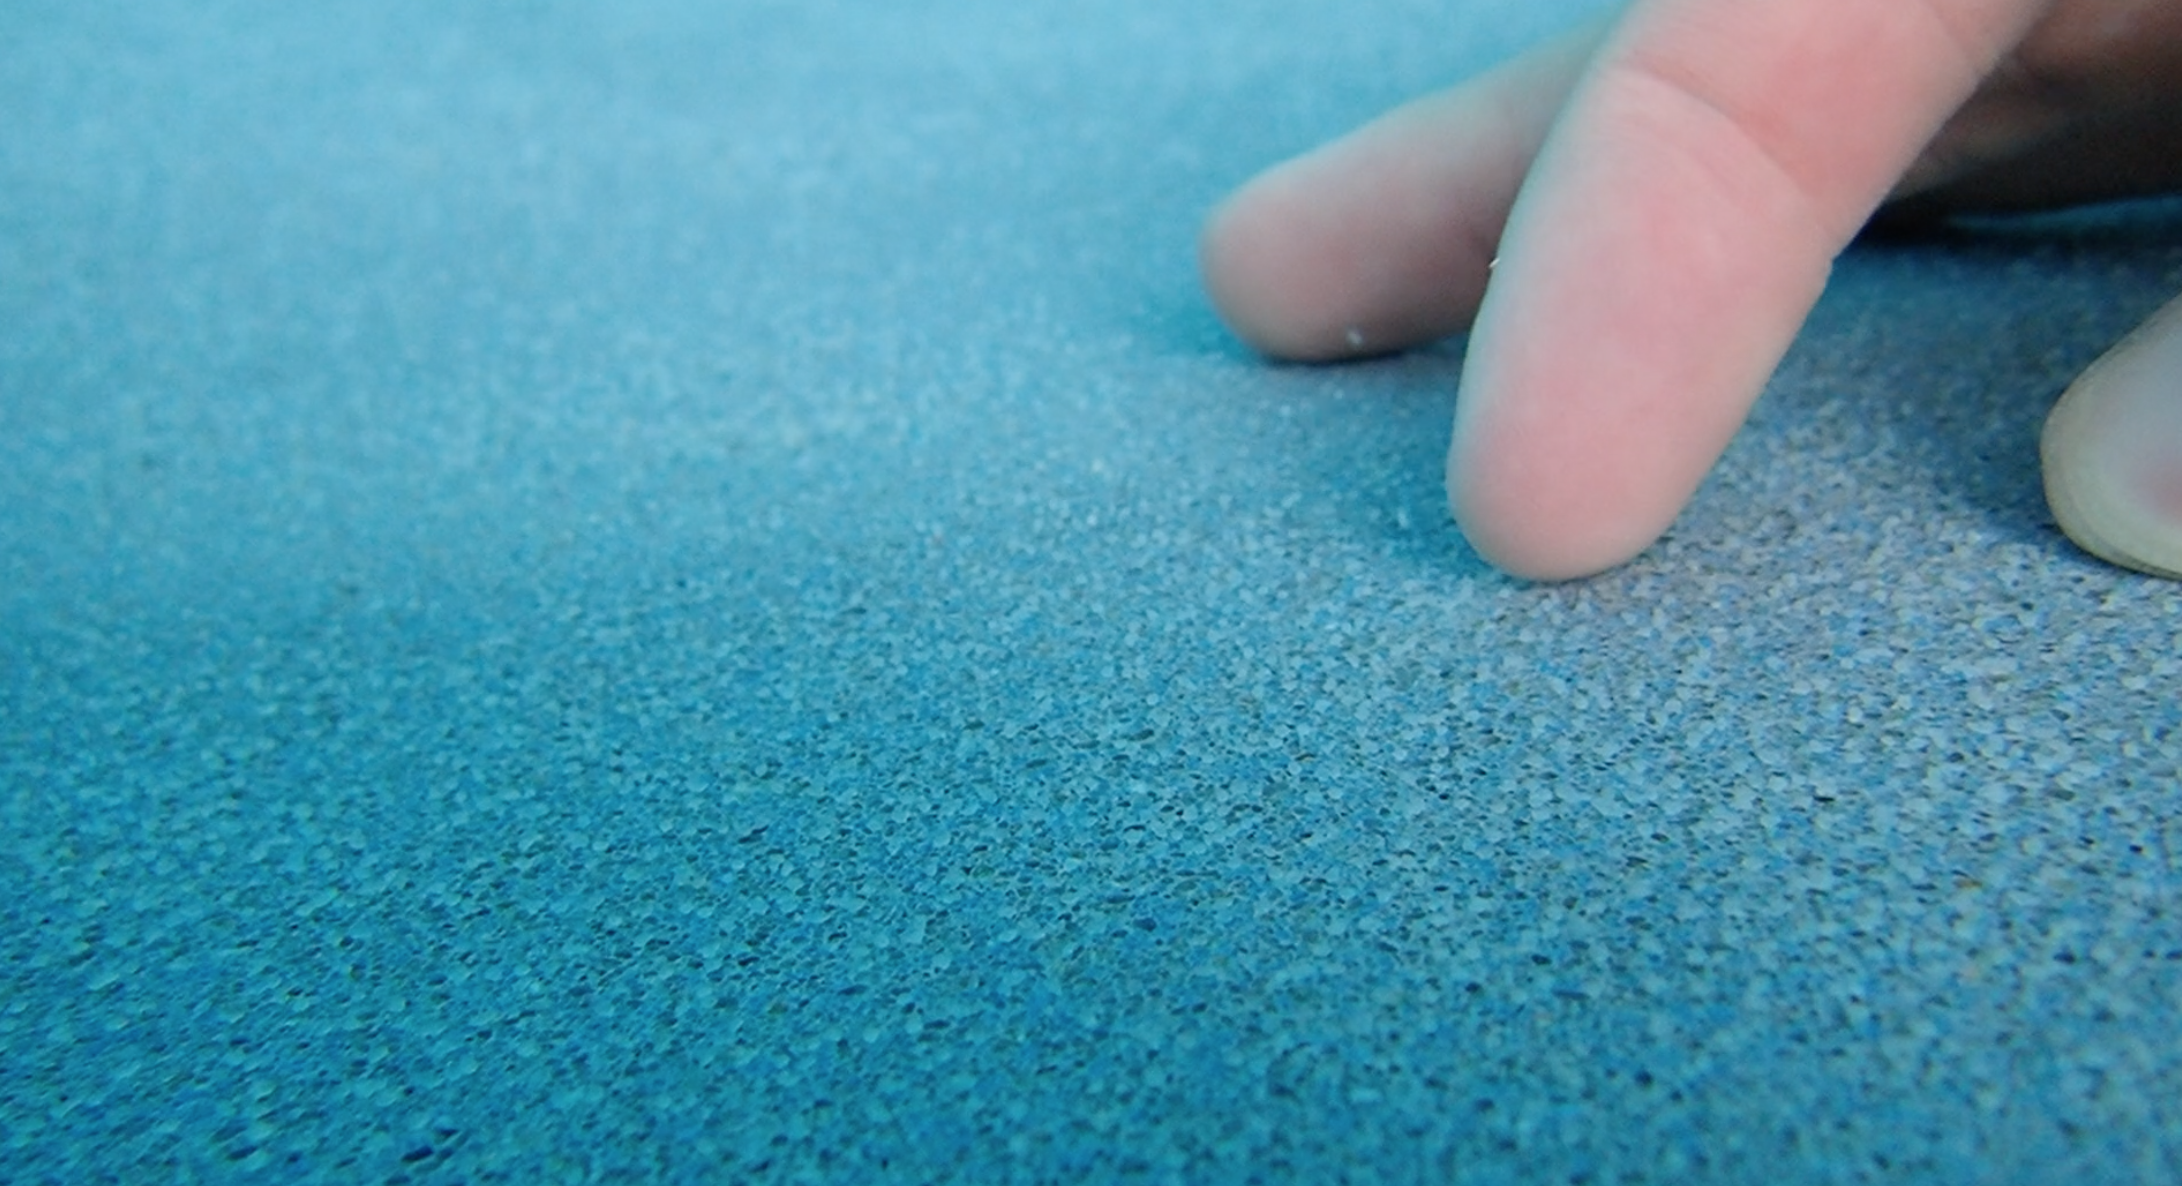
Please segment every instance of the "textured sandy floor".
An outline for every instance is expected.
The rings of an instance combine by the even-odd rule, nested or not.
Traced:
[[[1229,343],[1196,292],[1191,238],[1204,207],[1251,170],[1559,26],[1575,7],[1522,3],[752,3],[17,3],[0,12],[0,928],[0,1176],[12,1181],[276,1180],[2175,1181],[2182,1157],[2182,589],[2089,561],[2055,531],[2038,492],[2036,429],[2066,379],[2182,283],[2182,216],[2170,210],[1856,253],[1733,452],[1667,541],[1626,569],[1578,586],[1532,588],[1486,570],[1445,520],[1438,481],[1461,345],[1355,369],[1270,369]]]

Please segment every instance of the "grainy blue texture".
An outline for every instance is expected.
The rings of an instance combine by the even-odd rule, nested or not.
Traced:
[[[1348,370],[1267,368],[1226,339],[1196,291],[1191,242],[1202,210],[1253,169],[1564,24],[1576,6],[1415,0],[1009,3],[9,0],[0,17],[0,1177],[10,1181],[750,1181],[2171,1182],[2182,1178],[2182,590],[2087,561],[2053,530],[2037,489],[2036,424],[2065,379],[2182,282],[2172,214],[1855,253],[1752,423],[1671,537],[1630,567],[1583,585],[1532,588],[1486,570],[1445,521],[1438,481],[1460,345]]]

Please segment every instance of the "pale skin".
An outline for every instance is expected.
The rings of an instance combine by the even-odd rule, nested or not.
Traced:
[[[1448,468],[1449,505],[1484,558],[1517,575],[1548,580],[1592,575],[1633,558],[1664,532],[1727,446],[1819,297],[1835,258],[1881,207],[1902,215],[2017,210],[2182,190],[2182,0],[1635,0],[1619,16],[1571,32],[1453,90],[1420,100],[1253,180],[1213,214],[1203,241],[1203,266],[1214,305],[1242,338],[1273,357],[1322,362],[1382,353],[1470,330]],[[2171,577],[2182,571],[2182,299],[2092,369],[2062,402],[2043,443],[2049,499],[2070,536],[2104,558]]]

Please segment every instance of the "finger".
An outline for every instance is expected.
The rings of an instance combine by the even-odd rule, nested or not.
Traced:
[[[2157,575],[2182,579],[2182,298],[2176,299],[2082,375],[2057,404],[2042,433],[2041,450],[2048,503],[2062,529],[2086,551],[2114,563]]]
[[[1485,557],[1518,574],[1554,579],[1593,573],[1636,555],[1668,525],[1725,447],[1820,293],[1834,258],[1925,144],[2038,13],[2035,0],[1642,0],[1608,39],[1544,147],[1503,235],[1502,260],[1471,337],[1449,462],[1450,503],[1467,534]]]
[[[1949,213],[2000,214],[2051,209],[2088,202],[2153,195],[2182,189],[2182,104],[2142,106],[2064,121],[2047,134],[2030,137],[1988,160],[1934,162],[1890,201],[1889,210],[1897,215],[1931,217]]]
[[[2163,192],[2182,186],[2182,25],[2182,7],[2171,0],[2058,0],[1935,138],[1896,188],[1891,208],[1909,211],[2009,212]]]
[[[1548,126],[1605,28],[1595,24],[1565,35],[1463,86],[1406,105],[1343,138],[1267,171],[1236,193],[1210,217],[1200,250],[1207,287],[1222,317],[1245,341],[1273,356],[1316,361],[1389,351],[1457,332],[1474,316],[1510,205]]]

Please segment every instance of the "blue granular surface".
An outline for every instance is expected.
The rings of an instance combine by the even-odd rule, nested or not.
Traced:
[[[2170,205],[1856,250],[1743,434],[1670,536],[1632,565],[1590,582],[1541,588],[1495,575],[1446,521],[1439,480],[1462,342],[1353,368],[1269,367],[1224,335],[1196,287],[1192,240],[1204,209],[1258,167],[1508,54],[1591,6],[1509,0],[1016,5],[987,0],[9,2],[0,20],[0,1177],[10,1182],[2176,1182],[2182,1155],[2182,587],[2105,568],[2067,545],[2042,505],[2034,443],[2043,411],[2075,372],[2182,285],[2182,218]]]

